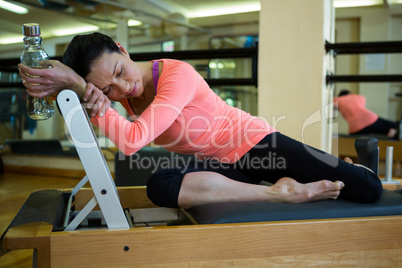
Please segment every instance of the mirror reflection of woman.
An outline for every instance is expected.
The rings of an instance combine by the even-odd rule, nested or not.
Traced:
[[[362,134],[378,134],[385,135],[389,138],[396,138],[397,134],[397,123],[380,117],[372,111],[366,108],[366,100],[364,96],[356,94],[352,94],[349,90],[342,90],[339,94],[337,98],[334,99],[334,107],[338,109],[347,122],[348,126],[349,134],[357,135]]]

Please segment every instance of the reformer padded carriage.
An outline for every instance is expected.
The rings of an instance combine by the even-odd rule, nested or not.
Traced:
[[[290,204],[259,202],[234,202],[203,205],[186,210],[158,208],[146,198],[145,187],[116,187],[113,181],[97,142],[85,111],[81,106],[75,92],[66,89],[58,95],[58,103],[87,175],[73,190],[46,190],[32,193],[9,227],[4,238],[6,249],[34,248],[37,267],[130,267],[143,265],[148,267],[213,266],[257,266],[266,267],[274,264],[334,266],[354,265],[395,266],[402,264],[402,197],[400,193],[385,190],[380,200],[372,204],[364,204],[341,200],[330,200],[299,204]],[[92,188],[81,189],[88,180]]]

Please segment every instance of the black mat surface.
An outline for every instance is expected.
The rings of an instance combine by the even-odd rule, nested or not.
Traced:
[[[198,223],[203,224],[234,223],[272,221],[297,220],[318,219],[359,217],[380,216],[402,215],[402,197],[401,193],[384,190],[382,197],[377,202],[369,204],[355,202],[344,200],[328,200],[297,204],[261,202],[234,202],[207,204],[194,207],[186,210]]]
[[[65,197],[62,191],[56,190],[41,190],[32,193],[25,202],[15,217],[1,237],[0,240],[0,257],[10,251],[4,248],[4,237],[7,232],[10,228],[29,223],[40,222],[45,222],[51,224],[56,227],[60,224],[64,210],[65,204]]]

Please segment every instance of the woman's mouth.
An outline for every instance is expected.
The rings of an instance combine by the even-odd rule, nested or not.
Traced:
[[[137,82],[136,82],[133,89],[130,93],[129,96],[131,96],[135,95],[135,94],[137,91]]]

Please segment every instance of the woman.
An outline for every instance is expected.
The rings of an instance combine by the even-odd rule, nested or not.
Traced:
[[[214,202],[235,201],[265,201],[298,203],[324,199],[335,199],[339,197],[362,202],[374,202],[381,196],[382,188],[380,180],[368,169],[349,163],[286,137],[260,119],[228,105],[211,90],[201,76],[189,65],[183,62],[165,59],[144,63],[137,63],[131,60],[128,53],[122,46],[103,34],[95,34],[75,36],[63,56],[63,64],[57,61],[49,61],[51,69],[31,69],[19,64],[21,76],[29,94],[35,97],[41,97],[69,88],[76,92],[91,110],[91,122],[98,126],[125,154],[131,154],[152,141],[174,152],[195,154],[200,160],[184,166],[160,171],[152,175],[147,184],[148,197],[159,206],[188,208],[197,205]],[[127,111],[133,122],[127,120],[110,107],[110,100],[120,102]],[[261,180],[272,182],[272,186],[258,185]]]
[[[349,134],[378,134],[387,135],[388,138],[395,138],[397,133],[397,123],[389,120],[384,119],[380,117],[376,114],[366,108],[366,100],[364,96],[359,95],[355,94],[351,94],[349,90],[342,90],[339,94],[337,98],[334,99],[334,107],[338,109],[347,122],[348,124]]]

